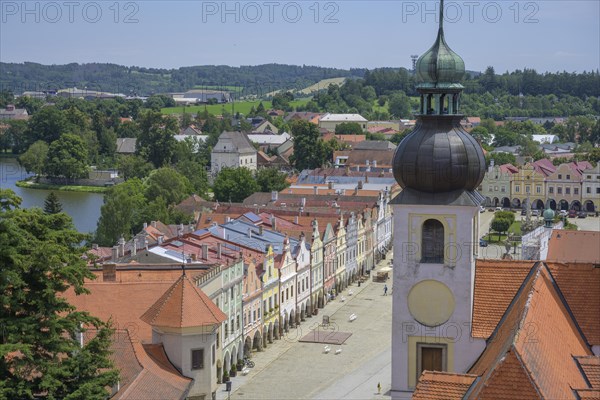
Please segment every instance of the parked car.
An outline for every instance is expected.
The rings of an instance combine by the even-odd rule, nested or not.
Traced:
[[[480,206],[480,211],[479,209],[480,213],[481,213],[485,212],[485,208],[482,206]]]
[[[568,212],[565,210],[560,210],[559,214],[562,218],[563,217],[568,215]]]
[[[572,209],[573,210],[569,210],[568,215],[569,218],[573,218],[577,217],[577,211]]]
[[[583,211],[580,211],[578,214],[578,218],[586,218],[587,216],[587,212]]]
[[[525,216],[526,214],[526,209],[523,209],[521,212],[521,216]]]
[[[531,215],[534,216],[540,216],[540,210],[536,209],[533,209]]]
[[[482,239],[480,239],[479,244],[480,247],[488,247],[488,242],[486,240]]]
[[[503,210],[502,207],[497,207],[496,206],[495,211],[502,211]]]

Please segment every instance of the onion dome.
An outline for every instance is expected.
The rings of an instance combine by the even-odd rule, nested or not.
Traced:
[[[418,59],[416,66],[416,72],[420,81],[427,85],[436,85],[457,83],[461,81],[465,73],[465,64],[462,58],[449,47],[445,40],[443,28],[443,0],[440,5],[440,24],[436,41],[432,47]]]
[[[482,183],[485,173],[485,158],[481,147],[477,141],[460,126],[461,115],[447,116],[431,115],[433,116],[421,116],[413,132],[406,137],[399,145],[396,150],[392,161],[394,177],[401,187],[429,193],[440,193],[458,190],[474,191]]]

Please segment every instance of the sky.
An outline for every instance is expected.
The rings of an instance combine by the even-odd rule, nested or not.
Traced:
[[[167,1],[155,0],[133,1],[78,1],[74,0],[42,1],[0,0],[0,61],[20,63],[26,61],[50,64],[101,62],[132,66],[167,68],[200,65],[254,65],[273,63],[344,68],[411,67],[410,56],[423,54],[433,44],[437,31],[439,1],[345,1]],[[496,1],[446,1],[444,28],[447,42],[465,61],[467,70],[482,71],[491,64],[498,73],[532,67],[539,72],[579,72],[600,69],[600,1],[551,0],[533,1],[500,0]]]

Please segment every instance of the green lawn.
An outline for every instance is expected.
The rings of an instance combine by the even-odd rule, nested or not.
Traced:
[[[38,183],[28,180],[16,181],[16,186],[21,187],[35,189],[40,189],[60,191],[86,192],[93,193],[103,193],[107,191],[108,187],[87,186],[65,185],[58,185]]]
[[[252,107],[256,109],[261,102],[262,102],[265,109],[270,109],[273,104],[269,101],[262,101],[259,100],[255,101],[241,101],[233,103],[212,105],[185,106],[164,108],[160,112],[171,115],[176,114],[183,114],[185,109],[185,113],[197,114],[199,112],[204,112],[205,108],[211,115],[221,115],[225,109],[229,113],[235,113],[239,112],[245,115],[249,113]],[[297,107],[305,104],[311,99],[309,98],[296,99],[289,104],[293,107]]]

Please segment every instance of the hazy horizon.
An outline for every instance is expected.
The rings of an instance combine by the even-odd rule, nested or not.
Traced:
[[[267,64],[307,65],[345,69],[356,68],[411,67],[410,54],[421,55],[433,44],[437,31],[438,2],[395,1],[281,2],[146,1],[130,2],[20,2],[3,0],[0,4],[0,61],[16,63],[33,62],[47,65],[102,63],[165,69],[206,65],[251,66]],[[492,65],[498,74],[529,68],[542,72],[573,72],[594,71],[600,68],[600,1],[489,1],[446,1],[445,34],[447,42],[465,61],[467,70],[482,72]]]

